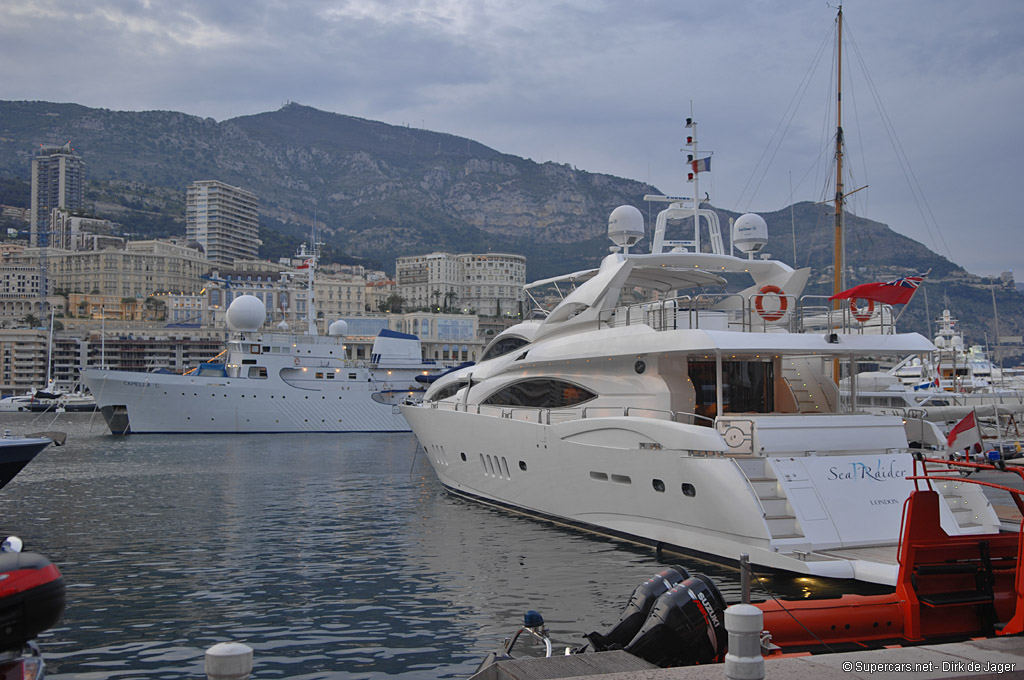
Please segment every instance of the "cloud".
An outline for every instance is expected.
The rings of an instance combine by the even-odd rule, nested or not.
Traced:
[[[330,111],[464,135],[504,152],[644,180],[670,193],[687,193],[682,164],[683,120],[694,112],[702,148],[715,154],[715,169],[701,185],[719,206],[735,209],[774,210],[790,202],[790,181],[797,200],[821,200],[828,177],[829,140],[834,133],[833,12],[824,2],[781,3],[764,0],[642,0],[626,3],[604,0],[252,0],[243,6],[226,0],[32,0],[0,5],[0,57],[15,67],[6,72],[2,98],[65,101],[116,109],[169,109],[221,119],[275,109],[288,100]],[[1004,207],[1017,191],[1014,152],[1024,144],[1017,116],[1024,90],[1024,4],[1009,0],[965,4],[958,0],[858,0],[845,6],[847,47],[844,57],[844,117],[849,167],[868,188],[856,196],[858,213],[884,222],[983,275],[1015,267],[1021,255],[990,244],[1020,241]],[[782,144],[768,144],[777,130],[787,132]]]

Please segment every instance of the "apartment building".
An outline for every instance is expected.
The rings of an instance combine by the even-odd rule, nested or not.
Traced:
[[[201,245],[210,261],[230,266],[236,259],[253,259],[257,258],[260,242],[258,235],[258,199],[254,193],[216,180],[195,181],[186,188],[186,238]]]
[[[522,289],[525,284],[526,258],[520,255],[496,253],[478,254],[455,254],[436,252],[426,255],[401,257],[396,259],[396,285],[398,293],[404,300],[406,309],[429,309],[435,311],[451,311],[474,312],[481,316],[517,316],[523,296]]]
[[[71,212],[81,210],[84,206],[84,163],[68,142],[62,146],[50,145],[41,145],[36,156],[32,159],[31,178],[30,243],[33,246],[46,246],[51,244],[51,217],[53,209],[60,209]]]

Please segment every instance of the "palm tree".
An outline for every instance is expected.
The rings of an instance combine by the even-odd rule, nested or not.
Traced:
[[[26,326],[30,328],[34,328],[40,326],[41,322],[39,318],[32,314],[26,314],[21,320]]]
[[[454,304],[457,300],[458,296],[454,290],[448,290],[444,295],[445,301],[444,310],[447,312],[451,312],[454,308]]]
[[[161,320],[166,319],[166,302],[159,298],[151,296],[146,298],[143,304],[144,309],[147,311],[147,320]]]

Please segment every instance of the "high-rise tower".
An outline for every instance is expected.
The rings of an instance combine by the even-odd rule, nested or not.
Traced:
[[[258,235],[258,198],[251,192],[214,180],[195,181],[187,187],[186,206],[186,234],[188,239],[202,245],[209,260],[231,265],[235,259],[255,259],[258,255],[259,240]]]
[[[71,211],[80,210],[84,203],[84,163],[81,157],[76,155],[69,142],[63,146],[49,145],[41,145],[37,156],[32,159],[30,242],[32,246],[49,246],[50,221],[52,209],[59,208]]]

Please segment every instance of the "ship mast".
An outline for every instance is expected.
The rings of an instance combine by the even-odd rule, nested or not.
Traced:
[[[843,206],[844,202],[842,166],[843,152],[842,105],[841,90],[842,58],[842,5],[838,8],[837,23],[837,80],[836,96],[837,128],[835,142],[836,170],[836,181],[834,201],[835,248],[834,253],[833,286],[833,295],[838,295],[844,288],[844,253]],[[833,359],[833,377],[837,385],[840,379],[840,363],[837,359]],[[833,302],[833,310],[840,310],[840,300],[836,298]],[[853,368],[852,363],[850,369],[852,376]]]
[[[843,152],[842,106],[841,89],[842,59],[842,6],[838,10],[837,25],[837,128],[835,144],[836,168],[836,181],[834,202],[835,214],[834,220],[835,228],[835,249],[833,294],[838,295],[844,288],[844,255],[843,208],[844,203],[842,166]],[[834,302],[834,309],[839,309],[840,302],[837,298]]]

